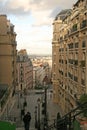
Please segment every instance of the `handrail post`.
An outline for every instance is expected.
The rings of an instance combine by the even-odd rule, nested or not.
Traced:
[[[71,130],[71,112],[69,115],[69,130]]]

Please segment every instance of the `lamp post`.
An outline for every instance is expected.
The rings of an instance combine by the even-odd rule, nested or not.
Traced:
[[[44,96],[45,96],[44,100],[45,104],[44,109],[45,109],[44,118],[44,129],[47,130],[48,123],[47,120],[47,90],[48,78],[46,75],[43,80],[44,88],[45,89],[44,92]]]
[[[20,93],[18,91],[18,104],[17,106],[19,109],[20,105],[20,100],[19,102],[20,98]]]
[[[45,85],[45,101],[44,99],[45,103],[45,107],[44,120],[44,129],[46,130],[47,128],[47,89]]]
[[[35,106],[35,128],[37,128],[37,106]]]
[[[39,97],[37,101],[38,105],[38,130],[40,130],[40,99]]]
[[[45,117],[47,117],[47,89],[45,85]]]
[[[26,107],[27,105],[26,97],[24,97],[24,100],[23,107]]]

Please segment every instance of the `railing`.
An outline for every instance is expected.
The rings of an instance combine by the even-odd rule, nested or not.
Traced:
[[[75,121],[76,117],[82,113],[85,113],[83,112],[87,111],[87,102],[84,103],[79,105],[79,106],[72,110],[68,113],[59,119],[60,120],[55,119],[54,123],[49,126],[48,125],[48,130],[54,130],[52,129],[61,130],[73,130],[73,126],[74,128],[73,123]],[[81,109],[84,105],[84,109],[82,111]],[[86,106],[86,107],[85,108],[85,106]]]

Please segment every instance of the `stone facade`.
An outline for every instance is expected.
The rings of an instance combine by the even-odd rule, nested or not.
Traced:
[[[17,77],[16,72],[16,54],[17,56],[16,49],[16,33],[14,31],[14,25],[11,24],[10,21],[8,21],[6,16],[4,15],[0,15],[0,82],[1,84],[5,83],[3,84],[8,84],[8,86],[12,88],[16,86],[16,77],[17,79],[16,75]]]
[[[16,70],[16,58],[17,54],[16,47],[17,43],[16,42],[16,33],[14,31],[14,25],[10,23],[10,21],[8,20],[6,15],[0,15],[0,84],[1,88],[3,86],[7,86],[6,92],[7,91],[8,91],[10,95],[8,102],[8,111],[10,106],[11,106],[10,102],[11,104],[11,97],[13,96],[16,86],[17,75]],[[2,112],[4,108],[4,104],[2,102],[1,107],[1,112]],[[1,99],[0,99],[1,102],[3,100]],[[5,99],[4,102],[5,103],[6,103]]]
[[[76,103],[79,98],[82,94],[87,93],[87,1],[85,0],[78,0],[74,5],[72,9],[63,10],[58,14],[53,22],[53,32],[52,51],[52,79],[54,91],[53,93],[54,95],[54,102],[59,104],[61,107],[64,113],[68,112],[69,111],[76,106]]]
[[[37,56],[34,56],[36,57],[32,59],[33,67],[33,88],[36,88],[41,87],[42,89],[43,85],[43,80],[45,76],[47,76],[49,80],[49,84],[51,84],[51,80],[52,76],[51,78],[52,67],[51,62],[52,64],[52,58],[50,57],[39,56],[41,57]]]
[[[24,48],[22,51],[21,49],[18,53],[17,58],[17,72],[18,78],[17,83],[18,81],[18,85],[17,89],[20,90],[24,91],[26,89],[32,89],[33,87],[33,66],[31,61],[27,54],[26,50]]]

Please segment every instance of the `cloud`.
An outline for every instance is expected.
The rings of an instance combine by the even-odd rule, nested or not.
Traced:
[[[24,2],[24,0],[4,0],[6,1],[1,0],[0,5],[0,12],[3,13],[1,12],[8,14],[18,16],[19,15],[23,15],[30,14],[30,11],[27,6],[27,0]]]
[[[78,0],[0,0],[0,13],[2,14],[6,14],[9,18],[11,22],[15,25],[15,29],[17,34],[17,48],[20,49],[25,48],[29,51],[27,52],[36,53],[51,53],[52,39],[52,23],[55,17],[62,9],[71,8],[72,8],[73,3],[74,3]]]
[[[74,1],[78,1],[76,0],[66,0],[68,1],[62,0],[0,0],[0,12],[1,12],[11,15],[15,15],[16,17],[23,16],[23,15],[29,17],[31,14],[34,17],[35,21],[33,25],[33,26],[37,26],[50,25],[52,23],[53,17],[55,17],[61,9],[68,8],[72,7],[72,4],[76,2]]]

